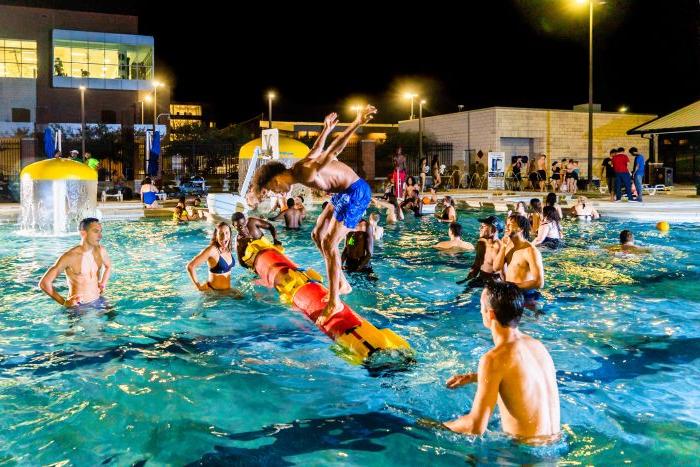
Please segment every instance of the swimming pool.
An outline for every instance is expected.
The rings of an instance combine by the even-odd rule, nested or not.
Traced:
[[[427,247],[446,236],[446,224],[409,218],[405,224],[386,227],[386,238],[377,246],[373,263],[380,282],[353,276],[349,305],[378,327],[389,327],[408,340],[416,351],[416,364],[400,371],[378,373],[348,363],[333,353],[330,341],[304,317],[279,303],[276,293],[253,284],[252,274],[236,267],[234,282],[246,293],[243,301],[196,291],[186,278],[185,263],[208,243],[212,227],[204,223],[179,226],[163,221],[105,222],[103,243],[112,257],[114,271],[106,294],[115,310],[78,316],[65,312],[35,287],[44,270],[78,237],[38,238],[16,234],[16,226],[0,225],[0,330],[0,462],[11,465],[56,463],[124,465],[146,460],[147,465],[203,463],[346,465],[503,464],[562,462],[580,464],[662,463],[687,464],[698,462],[700,413],[700,286],[700,226],[674,226],[668,236],[655,231],[652,225],[609,220],[590,224],[567,224],[568,249],[546,254],[545,316],[526,316],[520,328],[545,342],[558,370],[564,440],[545,449],[517,446],[499,432],[500,422],[493,416],[487,435],[475,439],[416,426],[417,418],[449,419],[468,411],[476,386],[450,392],[443,383],[454,372],[475,371],[478,359],[493,343],[480,321],[478,292],[466,293],[454,281],[465,276],[473,255],[436,254]],[[288,255],[299,264],[325,272],[321,258],[309,241],[310,224],[301,232],[281,233]],[[631,228],[641,242],[654,248],[654,254],[637,258],[610,257],[598,247],[615,241],[621,228]],[[460,212],[460,219],[472,240],[477,232],[479,212]]]

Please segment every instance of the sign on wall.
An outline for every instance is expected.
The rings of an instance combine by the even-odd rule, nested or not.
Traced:
[[[505,152],[488,152],[488,189],[505,189]]]

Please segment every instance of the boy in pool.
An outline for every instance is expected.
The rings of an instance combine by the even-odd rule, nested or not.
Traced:
[[[258,169],[252,183],[252,190],[260,200],[268,191],[276,193],[288,193],[293,183],[300,183],[310,188],[335,193],[330,202],[319,217],[312,234],[312,238],[325,259],[329,283],[328,303],[318,320],[319,325],[323,325],[331,315],[342,310],[343,305],[339,298],[340,294],[349,294],[352,289],[342,271],[338,245],[348,232],[354,230],[363,215],[371,200],[371,190],[368,184],[362,179],[348,166],[337,159],[354,133],[361,125],[370,121],[378,111],[368,104],[342,134],[324,149],[327,138],[338,123],[337,114],[331,113],[324,120],[324,127],[309,154],[290,168],[279,162],[269,162]]]

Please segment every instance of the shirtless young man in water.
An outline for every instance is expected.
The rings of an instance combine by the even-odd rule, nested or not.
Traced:
[[[485,283],[496,280],[500,280],[500,271],[494,268],[495,259],[500,251],[501,247],[501,242],[499,239],[499,234],[504,229],[501,222],[496,216],[492,215],[478,220],[481,224],[479,232],[479,239],[476,244],[476,255],[474,262],[468,275],[464,280],[457,281],[457,285],[468,281],[467,287],[483,287]]]
[[[243,213],[237,212],[232,215],[232,225],[236,230],[238,235],[236,240],[237,248],[237,254],[240,266],[248,267],[243,260],[248,244],[254,240],[258,240],[263,237],[263,229],[269,231],[273,239],[274,245],[281,245],[281,242],[278,240],[275,228],[271,223],[262,219],[254,217],[247,218]]]
[[[108,281],[111,271],[111,262],[106,250],[100,243],[102,236],[102,226],[97,218],[87,218],[80,222],[79,229],[81,240],[79,245],[67,250],[46,272],[39,282],[39,287],[59,304],[69,308],[94,303],[100,299]],[[54,288],[53,284],[59,274],[65,271],[69,289],[68,298],[62,297]]]
[[[260,198],[269,191],[277,193],[287,193],[295,182],[313,188],[335,194],[318,219],[311,237],[325,259],[329,283],[328,303],[317,321],[320,326],[333,314],[341,311],[344,308],[339,296],[350,293],[352,289],[342,271],[340,253],[337,246],[348,232],[354,230],[363,215],[371,200],[371,190],[368,184],[362,179],[347,165],[339,161],[337,157],[344,149],[353,133],[363,124],[369,122],[377,112],[377,108],[367,105],[357,116],[344,132],[331,143],[328,148],[324,148],[327,138],[338,123],[337,114],[331,113],[324,120],[324,128],[307,156],[289,168],[278,162],[270,162],[258,169],[252,183],[252,190]]]
[[[488,421],[498,403],[503,431],[527,444],[545,444],[558,440],[560,433],[560,404],[554,363],[547,350],[541,342],[519,331],[518,327],[523,311],[524,299],[520,289],[511,283],[491,282],[486,285],[481,297],[481,310],[483,325],[491,331],[494,345],[479,361],[478,372],[453,376],[446,381],[447,387],[452,389],[471,383],[477,383],[477,389],[470,413],[455,420],[444,423],[447,428],[458,433],[481,435],[486,431]]]
[[[271,221],[276,221],[282,219],[284,219],[286,230],[297,230],[301,229],[301,224],[306,215],[306,210],[302,207],[298,209],[295,199],[291,198],[287,199],[287,209],[274,217],[270,218]]]
[[[505,271],[505,281],[513,283],[520,288],[525,298],[527,306],[532,305],[540,296],[538,289],[544,287],[544,269],[540,251],[528,241],[530,225],[527,218],[514,212],[508,217],[506,229],[502,242],[502,246],[494,263],[494,269]]]

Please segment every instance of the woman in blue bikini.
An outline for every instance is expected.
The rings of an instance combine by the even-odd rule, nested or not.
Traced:
[[[240,297],[243,295],[237,290],[231,288],[230,275],[230,271],[235,265],[235,261],[232,255],[232,233],[231,226],[225,222],[220,222],[217,226],[212,236],[210,244],[205,248],[187,264],[187,271],[190,278],[197,289],[203,291],[207,290],[230,291],[234,295]],[[196,275],[196,269],[207,261],[209,268],[209,273],[207,282],[199,282]]]

